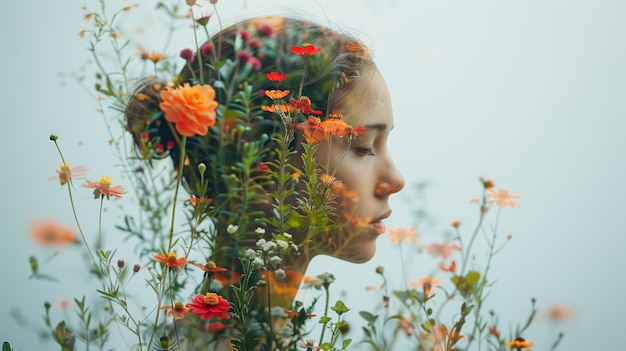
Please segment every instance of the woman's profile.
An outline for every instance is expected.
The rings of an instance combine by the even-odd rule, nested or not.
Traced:
[[[301,19],[281,17],[256,17],[237,23],[218,32],[196,50],[181,50],[187,66],[170,82],[145,80],[126,106],[127,130],[132,133],[139,154],[146,155],[156,146],[165,147],[176,168],[182,166],[183,183],[190,196],[188,203],[194,216],[207,219],[211,224],[203,238],[190,238],[205,246],[207,280],[198,293],[216,292],[227,299],[232,298],[232,286],[245,272],[241,259],[257,262],[265,285],[258,287],[254,305],[295,310],[293,299],[311,259],[317,255],[328,255],[354,263],[366,262],[374,255],[376,238],[385,231],[384,220],[392,214],[388,197],[404,188],[404,179],[394,165],[387,143],[394,121],[390,95],[384,79],[374,63],[370,49],[361,41],[345,33]],[[175,116],[185,110],[184,104],[198,99],[211,101],[204,111],[194,111],[191,116]],[[175,89],[190,89],[181,94]]]

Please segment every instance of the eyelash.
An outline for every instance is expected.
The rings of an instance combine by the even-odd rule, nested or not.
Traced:
[[[366,156],[375,156],[375,154],[372,148],[369,148],[355,147],[355,151],[359,154]]]

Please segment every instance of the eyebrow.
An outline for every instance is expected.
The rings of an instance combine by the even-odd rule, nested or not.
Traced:
[[[366,130],[374,130],[383,131],[387,129],[388,127],[388,125],[384,123],[374,123],[365,125]],[[392,125],[390,129],[393,129],[394,126]]]

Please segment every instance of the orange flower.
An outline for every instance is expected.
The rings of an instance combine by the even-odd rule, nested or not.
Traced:
[[[297,55],[307,55],[309,56],[320,52],[321,48],[313,46],[313,45],[309,43],[305,43],[300,46],[301,47],[295,46],[291,47],[291,52]]]
[[[82,184],[81,187],[94,189],[93,193],[95,199],[106,196],[108,200],[112,196],[119,198],[121,198],[126,192],[122,186],[111,186],[112,181],[110,177],[106,176],[101,176],[99,182],[94,182],[86,180],[86,184]]]
[[[162,253],[156,254],[153,255],[153,259],[158,262],[160,262],[164,264],[169,267],[181,267],[187,264],[188,262],[185,257],[180,257],[179,259],[177,253],[169,251],[166,255]]]
[[[159,309],[168,311],[167,316],[169,317],[173,317],[175,320],[184,319],[186,315],[189,311],[190,309],[181,302],[180,301],[176,301],[173,306],[164,306]]]
[[[390,236],[391,243],[400,245],[404,243],[405,244],[409,241],[414,243],[418,243],[416,238],[419,233],[414,227],[408,228],[410,229],[404,228],[392,229],[388,229],[387,233],[388,232]]]
[[[409,284],[410,286],[415,288],[420,287],[422,288],[425,296],[430,296],[433,288],[438,285],[440,281],[431,277],[425,277],[419,280],[419,282],[415,281],[410,281]]]
[[[205,264],[195,263],[190,263],[193,265],[201,269],[206,272],[212,273],[223,272],[227,271],[227,269],[226,268],[218,267],[214,262],[210,261]]]
[[[269,98],[274,100],[279,99],[281,99],[289,95],[290,91],[288,90],[266,90],[265,93]]]
[[[323,128],[321,125],[321,120],[317,117],[309,116],[307,121],[296,124],[295,128],[298,130],[302,130],[304,131],[303,135],[309,144],[314,144],[324,139],[324,135]]]
[[[146,51],[147,50],[140,49],[139,54],[141,57],[143,59],[152,61],[155,64],[165,59],[165,56],[162,54],[154,51],[150,52]]]
[[[311,106],[311,100],[307,97],[302,95],[299,99],[291,98],[289,102],[292,107],[298,112],[304,113],[305,115],[309,115],[313,114],[318,115],[322,114],[322,110],[313,110]]]
[[[525,341],[525,339],[521,337],[517,337],[514,341],[506,342],[504,343],[512,349],[515,348],[519,350],[523,348],[528,348],[533,346],[533,344],[534,343]]]
[[[263,111],[275,113],[279,111],[286,112],[292,111],[295,109],[294,108],[287,104],[283,103],[279,105],[273,104],[269,106],[260,106]]]
[[[456,262],[454,261],[452,261],[449,266],[441,265],[439,266],[440,270],[450,272],[454,272],[456,269]]]
[[[161,91],[160,95],[162,102],[158,105],[164,113],[165,119],[174,124],[177,131],[180,135],[191,136],[198,135],[205,136],[208,132],[208,127],[215,125],[216,114],[215,111],[218,105],[215,99],[215,90],[209,85],[195,85],[191,86],[188,82],[182,85],[175,88],[169,87],[165,90]]]
[[[496,190],[489,188],[487,190],[490,199],[487,204],[496,204],[502,208],[508,206],[512,208],[516,208],[520,206],[513,200],[521,198],[521,196],[516,196],[511,194],[507,189],[499,188]]]
[[[61,185],[64,185],[69,182],[73,179],[80,179],[84,178],[84,174],[82,174],[88,170],[85,166],[78,166],[70,169],[69,163],[66,162],[59,165],[60,169],[55,172],[59,175],[48,178],[49,182],[50,181],[58,180]]]
[[[72,229],[68,227],[63,227],[53,220],[49,220],[45,221],[33,221],[30,226],[30,233],[32,238],[41,245],[51,245],[55,244],[58,245],[78,242]]]
[[[338,114],[333,114],[328,118],[320,123],[328,139],[329,134],[334,136],[343,137],[347,135],[358,135],[366,131],[365,126],[361,126],[354,128],[349,124],[342,119],[342,115]]]

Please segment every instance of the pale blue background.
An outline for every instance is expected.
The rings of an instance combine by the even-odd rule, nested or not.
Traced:
[[[514,239],[495,260],[491,278],[497,281],[488,303],[502,313],[502,321],[517,321],[524,316],[530,297],[537,297],[540,309],[556,302],[575,309],[575,319],[555,329],[540,321],[529,334],[537,350],[544,350],[558,329],[567,332],[561,350],[617,349],[622,344],[623,320],[626,310],[622,251],[626,243],[624,228],[626,164],[626,39],[626,2],[616,0],[420,1],[253,1],[241,2],[220,0],[223,18],[232,20],[250,13],[267,13],[284,7],[309,11],[314,19],[327,19],[366,34],[373,43],[381,71],[387,78],[395,104],[396,125],[390,145],[407,182],[430,181],[426,207],[443,225],[458,218],[469,226],[476,219],[468,200],[479,195],[478,177],[484,176],[522,196],[520,209],[502,211],[502,234],[513,233]],[[11,341],[18,350],[45,350],[30,331],[15,324],[8,311],[16,307],[36,325],[41,325],[42,301],[83,295],[84,260],[66,250],[43,270],[58,276],[78,277],[62,284],[44,284],[28,279],[27,255],[34,253],[41,259],[52,252],[33,245],[27,234],[28,221],[37,218],[58,218],[64,223],[73,223],[65,189],[47,181],[60,162],[48,135],[56,131],[71,163],[88,165],[90,178],[112,173],[115,161],[107,144],[109,137],[91,99],[68,75],[86,73],[87,52],[77,33],[87,25],[82,21],[82,2],[37,0],[28,2],[4,1],[0,13],[0,46],[4,52],[1,96],[4,125],[3,205],[0,215],[5,241],[0,259],[2,270],[1,339]],[[356,310],[366,308],[371,301],[361,288],[377,282],[372,271],[377,264],[393,264],[397,255],[382,236],[378,254],[372,262],[358,266],[323,259],[312,264],[311,273],[333,269],[342,282],[336,290],[352,289],[355,296],[346,302]],[[78,199],[85,223],[93,228],[98,206],[85,191]],[[397,199],[390,227],[411,224],[404,203]],[[118,201],[110,204],[110,224],[119,221]],[[424,242],[435,241],[437,233],[423,234]],[[147,14],[142,20],[156,26],[156,19]],[[154,2],[143,0],[142,7],[151,8]],[[420,275],[419,263],[410,269]],[[107,1],[112,8],[122,1]],[[245,3],[249,11],[236,10]]]

